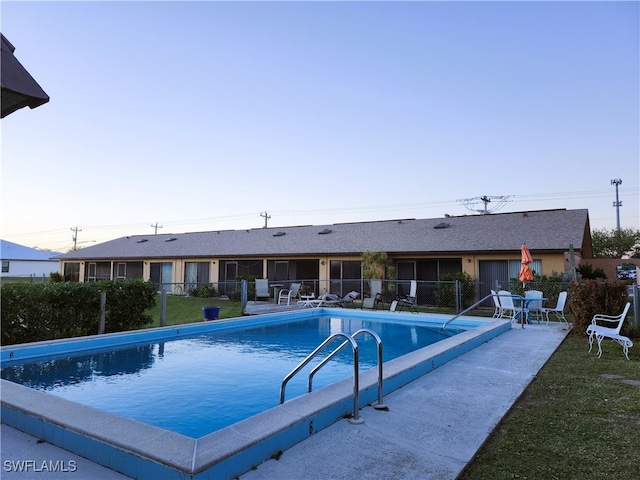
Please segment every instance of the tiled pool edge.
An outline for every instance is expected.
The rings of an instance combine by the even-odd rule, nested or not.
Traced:
[[[350,413],[353,405],[351,380],[346,380],[319,390],[302,398],[294,399],[263,413],[197,440],[70,402],[44,393],[35,391],[3,380],[2,416],[4,423],[135,478],[232,478],[245,472],[263,461],[305,439]],[[385,363],[385,395],[511,328],[510,322],[494,321],[399,358]],[[361,373],[360,407],[377,400],[377,386],[376,369]],[[79,408],[86,415],[78,415]]]

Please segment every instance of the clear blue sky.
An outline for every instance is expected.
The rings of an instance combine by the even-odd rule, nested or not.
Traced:
[[[458,199],[484,196],[510,196],[499,212],[560,208],[589,208],[592,228],[616,228],[615,189],[610,180],[620,178],[621,227],[640,228],[639,2],[20,2],[2,1],[1,31],[16,47],[15,55],[51,97],[50,102],[34,110],[23,109],[2,119],[2,238],[24,245],[66,251],[72,246],[72,227],[78,227],[78,247],[127,235],[152,234],[157,221],[160,233],[255,228],[265,224],[260,212],[270,213],[269,227],[472,214]]]

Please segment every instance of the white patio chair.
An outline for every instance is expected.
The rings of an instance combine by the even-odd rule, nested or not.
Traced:
[[[491,290],[492,298],[494,305],[494,313],[492,317],[493,318],[500,318],[502,314],[502,309],[500,303],[500,301],[498,295],[495,290]]]
[[[371,279],[370,282],[370,293],[368,297],[363,297],[361,305],[361,309],[376,309],[379,303],[384,309],[384,304],[382,294],[382,280],[378,279]]]
[[[292,299],[298,297],[299,291],[301,284],[299,283],[292,283],[289,289],[284,289],[280,291],[279,295],[278,304],[282,304],[285,298],[287,303],[285,304],[290,305]]]
[[[525,311],[526,318],[529,319],[532,314],[537,318],[539,324],[542,317],[542,304],[543,292],[535,290],[530,290],[525,292],[525,299],[541,299],[539,300],[531,300],[526,302]]]
[[[565,317],[563,312],[567,298],[567,293],[568,292],[564,291],[559,294],[557,303],[555,308],[550,308],[542,307],[542,312],[546,317],[546,321],[548,325],[549,319],[549,314],[552,313],[557,317],[558,321],[562,321],[568,324],[568,322]]]
[[[594,337],[597,341],[598,345],[598,357],[600,358],[602,354],[601,343],[605,337],[614,340],[622,346],[624,355],[628,360],[628,349],[633,346],[632,342],[627,336],[620,335],[620,331],[625,320],[628,311],[630,307],[630,302],[627,302],[621,314],[616,316],[600,314],[595,315],[592,319],[592,323],[588,327],[586,332],[589,336],[589,352],[591,352]],[[612,326],[597,325],[603,322]]]
[[[513,299],[511,292],[503,290],[500,290],[498,293],[499,301],[501,309],[501,313],[499,318],[509,318],[513,324],[516,318],[518,312],[514,304]]]

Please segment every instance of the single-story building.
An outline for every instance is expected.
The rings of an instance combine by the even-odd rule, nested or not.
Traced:
[[[317,290],[325,290],[342,295],[352,289],[360,290],[353,285],[362,279],[362,259],[364,251],[385,252],[395,266],[398,280],[438,281],[443,274],[465,272],[482,284],[480,295],[496,284],[517,276],[520,266],[522,244],[527,243],[533,257],[532,270],[543,275],[566,272],[573,262],[577,267],[581,258],[592,258],[592,250],[588,211],[584,209],[570,210],[551,210],[422,219],[403,219],[399,220],[218,231],[188,233],[127,236],[59,256],[60,272],[67,281],[89,281],[137,278],[154,281],[160,288],[179,294],[191,285],[205,283],[217,284],[222,288],[226,282],[235,282],[240,275],[267,278],[274,283],[286,283],[296,280],[313,282]]]
[[[48,276],[53,272],[58,272],[59,266],[59,261],[53,258],[61,256],[61,252],[43,251],[28,247],[4,240],[0,240],[0,254],[2,265],[0,277],[37,277]]]

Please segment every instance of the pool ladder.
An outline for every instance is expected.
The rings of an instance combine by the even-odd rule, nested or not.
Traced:
[[[312,392],[312,386],[313,376],[337,354],[347,345],[351,345],[353,354],[354,379],[353,396],[353,416],[349,421],[354,424],[360,424],[364,422],[359,415],[359,348],[355,338],[360,335],[365,334],[371,335],[375,340],[377,344],[378,384],[378,401],[374,408],[379,409],[387,409],[382,400],[383,392],[383,351],[382,342],[379,336],[373,331],[366,329],[361,329],[350,335],[343,333],[336,333],[331,335],[324,341],[295,368],[285,377],[281,385],[280,394],[280,404],[284,403],[285,399],[285,391],[288,381],[292,378],[314,358],[330,343],[335,339],[339,337],[345,338],[345,341],[334,350],[330,354],[311,370],[308,379],[308,392]]]

